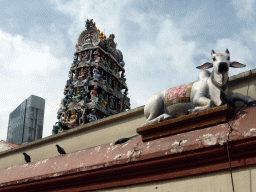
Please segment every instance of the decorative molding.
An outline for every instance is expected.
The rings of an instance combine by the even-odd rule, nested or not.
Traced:
[[[77,173],[71,171],[63,173],[59,173],[63,176],[53,177],[50,178],[46,176],[42,176],[28,179],[20,182],[15,181],[9,182],[7,186],[2,185],[0,188],[0,192],[3,191],[7,192],[10,191],[58,191],[66,192],[71,191],[80,191],[97,190],[118,187],[159,181],[185,177],[193,176],[221,171],[229,169],[229,165],[226,145],[221,146],[219,145],[212,147],[208,147],[184,153],[179,153],[176,155],[159,155],[159,157],[135,162],[121,163],[118,165],[112,166],[105,168],[104,166],[96,170],[86,171],[81,171]],[[256,165],[256,150],[255,148],[256,142],[255,138],[251,138],[229,143],[230,154],[232,168],[248,167],[249,166]]]
[[[235,111],[235,108],[233,108],[227,105],[223,105],[223,106],[213,108],[197,113],[184,116],[169,120],[162,122],[149,125],[143,127],[137,128],[137,133],[138,133],[143,136],[142,137],[142,141],[144,142],[160,138],[166,137],[171,135],[189,131],[193,131],[199,129],[212,126],[223,123],[227,123],[228,119],[232,117]]]

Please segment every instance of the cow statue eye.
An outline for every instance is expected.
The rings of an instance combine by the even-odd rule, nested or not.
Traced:
[[[213,61],[216,61],[216,59],[217,58],[213,57]]]
[[[227,60],[230,61],[230,57],[228,57]]]

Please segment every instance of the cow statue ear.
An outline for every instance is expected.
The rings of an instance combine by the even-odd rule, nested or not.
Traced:
[[[208,62],[204,63],[203,65],[195,67],[198,69],[208,69],[213,67],[213,64]]]
[[[235,68],[241,68],[247,66],[236,61],[233,62],[230,62],[230,67]]]

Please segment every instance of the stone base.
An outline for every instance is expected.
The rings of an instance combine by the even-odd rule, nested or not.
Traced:
[[[232,118],[235,112],[235,108],[231,107],[227,105],[223,105],[223,106],[213,108],[197,113],[188,115],[173,119],[162,122],[149,125],[143,127],[137,128],[137,134],[138,132],[142,136],[142,140],[143,142],[152,140],[165,137],[176,134],[184,132],[192,131],[224,123],[227,123],[230,118]]]

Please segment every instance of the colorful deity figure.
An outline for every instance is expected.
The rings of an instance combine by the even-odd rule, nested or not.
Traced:
[[[118,68],[116,68],[116,72],[119,77],[120,77],[120,72],[119,74]]]
[[[83,105],[80,111],[81,113],[81,117],[79,121],[79,125],[88,123],[89,122],[87,117],[86,110],[86,109]]]
[[[108,89],[107,88],[106,80],[103,80],[102,85],[104,89]]]
[[[100,75],[100,73],[97,66],[93,69],[93,77],[95,81],[99,81]]]
[[[79,61],[82,61],[83,56],[82,52],[79,52],[78,57],[79,57]]]
[[[80,95],[84,94],[83,93],[82,89],[80,88],[82,87],[78,87],[77,89],[77,93],[75,94]]]
[[[114,66],[113,70],[116,74],[120,74],[118,72],[118,67],[117,69],[116,64],[114,64]]]
[[[65,94],[65,96],[63,100],[64,104],[64,106],[66,106],[68,102],[69,98],[69,95],[67,94]]]
[[[114,98],[111,94],[110,99],[110,108],[113,109],[114,109]]]
[[[88,122],[92,122],[95,121],[99,119],[97,115],[96,114],[96,110],[94,109],[92,109],[91,113],[87,116],[88,120],[90,121]]]
[[[64,90],[63,94],[66,96],[68,92],[67,90]]]
[[[98,101],[101,101],[103,99],[103,95],[101,94],[99,94],[98,99]]]
[[[81,73],[80,76],[83,81],[86,77],[86,73],[85,69],[81,69]]]
[[[114,89],[117,93],[118,91],[118,82],[114,81]]]
[[[106,37],[104,33],[102,31],[100,34],[100,38],[104,40],[106,40]]]
[[[60,117],[62,123],[65,123],[67,119],[67,112],[65,107],[61,115],[61,119]]]
[[[87,103],[89,102],[89,100],[86,94],[84,94],[83,97],[83,106],[86,110],[87,107]]]
[[[88,91],[89,93],[88,84],[85,84],[84,87],[83,91],[83,95],[87,95]]]
[[[105,108],[106,108],[107,103],[103,98],[102,100],[102,107]]]
[[[70,88],[67,94],[69,98],[72,97],[74,90],[74,86],[72,85],[70,85]]]
[[[72,124],[75,124],[77,120],[77,116],[75,110],[72,110],[71,113],[70,119],[66,122],[65,123],[72,126]]]
[[[69,71],[69,76],[68,74],[69,80],[73,80],[73,75],[72,71]]]
[[[98,101],[98,95],[97,90],[97,86],[94,86],[94,90],[93,88],[90,93],[91,97],[91,100],[93,104],[96,104]]]
[[[85,40],[85,43],[88,44],[92,44],[93,36],[89,31],[88,34]]]
[[[89,52],[85,52],[83,55],[82,61],[83,60],[84,61],[88,61],[89,59]]]
[[[76,87],[80,86],[80,85],[82,82],[81,77],[79,75],[76,82],[74,82],[74,86]],[[76,94],[78,93],[76,92],[75,92]]]
[[[110,58],[107,63],[108,70],[109,69],[111,69],[111,63]]]
[[[86,68],[86,80],[88,77],[92,77],[91,76],[89,68]]]
[[[117,104],[117,111],[120,112],[121,112],[121,101],[118,101]]]
[[[117,106],[119,108],[121,108],[121,101],[118,101]]]
[[[74,54],[74,60],[72,64],[72,66],[75,66],[77,64],[78,60],[78,55],[76,54]]]
[[[77,51],[79,48],[78,44],[75,45]]]
[[[79,119],[79,125],[83,124],[83,120],[85,111],[85,108],[82,106],[80,110],[81,116]]]
[[[77,81],[78,79],[78,72],[76,71],[74,75],[74,81]]]
[[[103,61],[104,61],[104,57],[103,53],[100,57],[100,60]]]
[[[95,50],[97,51],[94,51],[93,55],[94,53],[94,60],[95,62],[99,62],[100,58],[100,54],[98,49]]]

